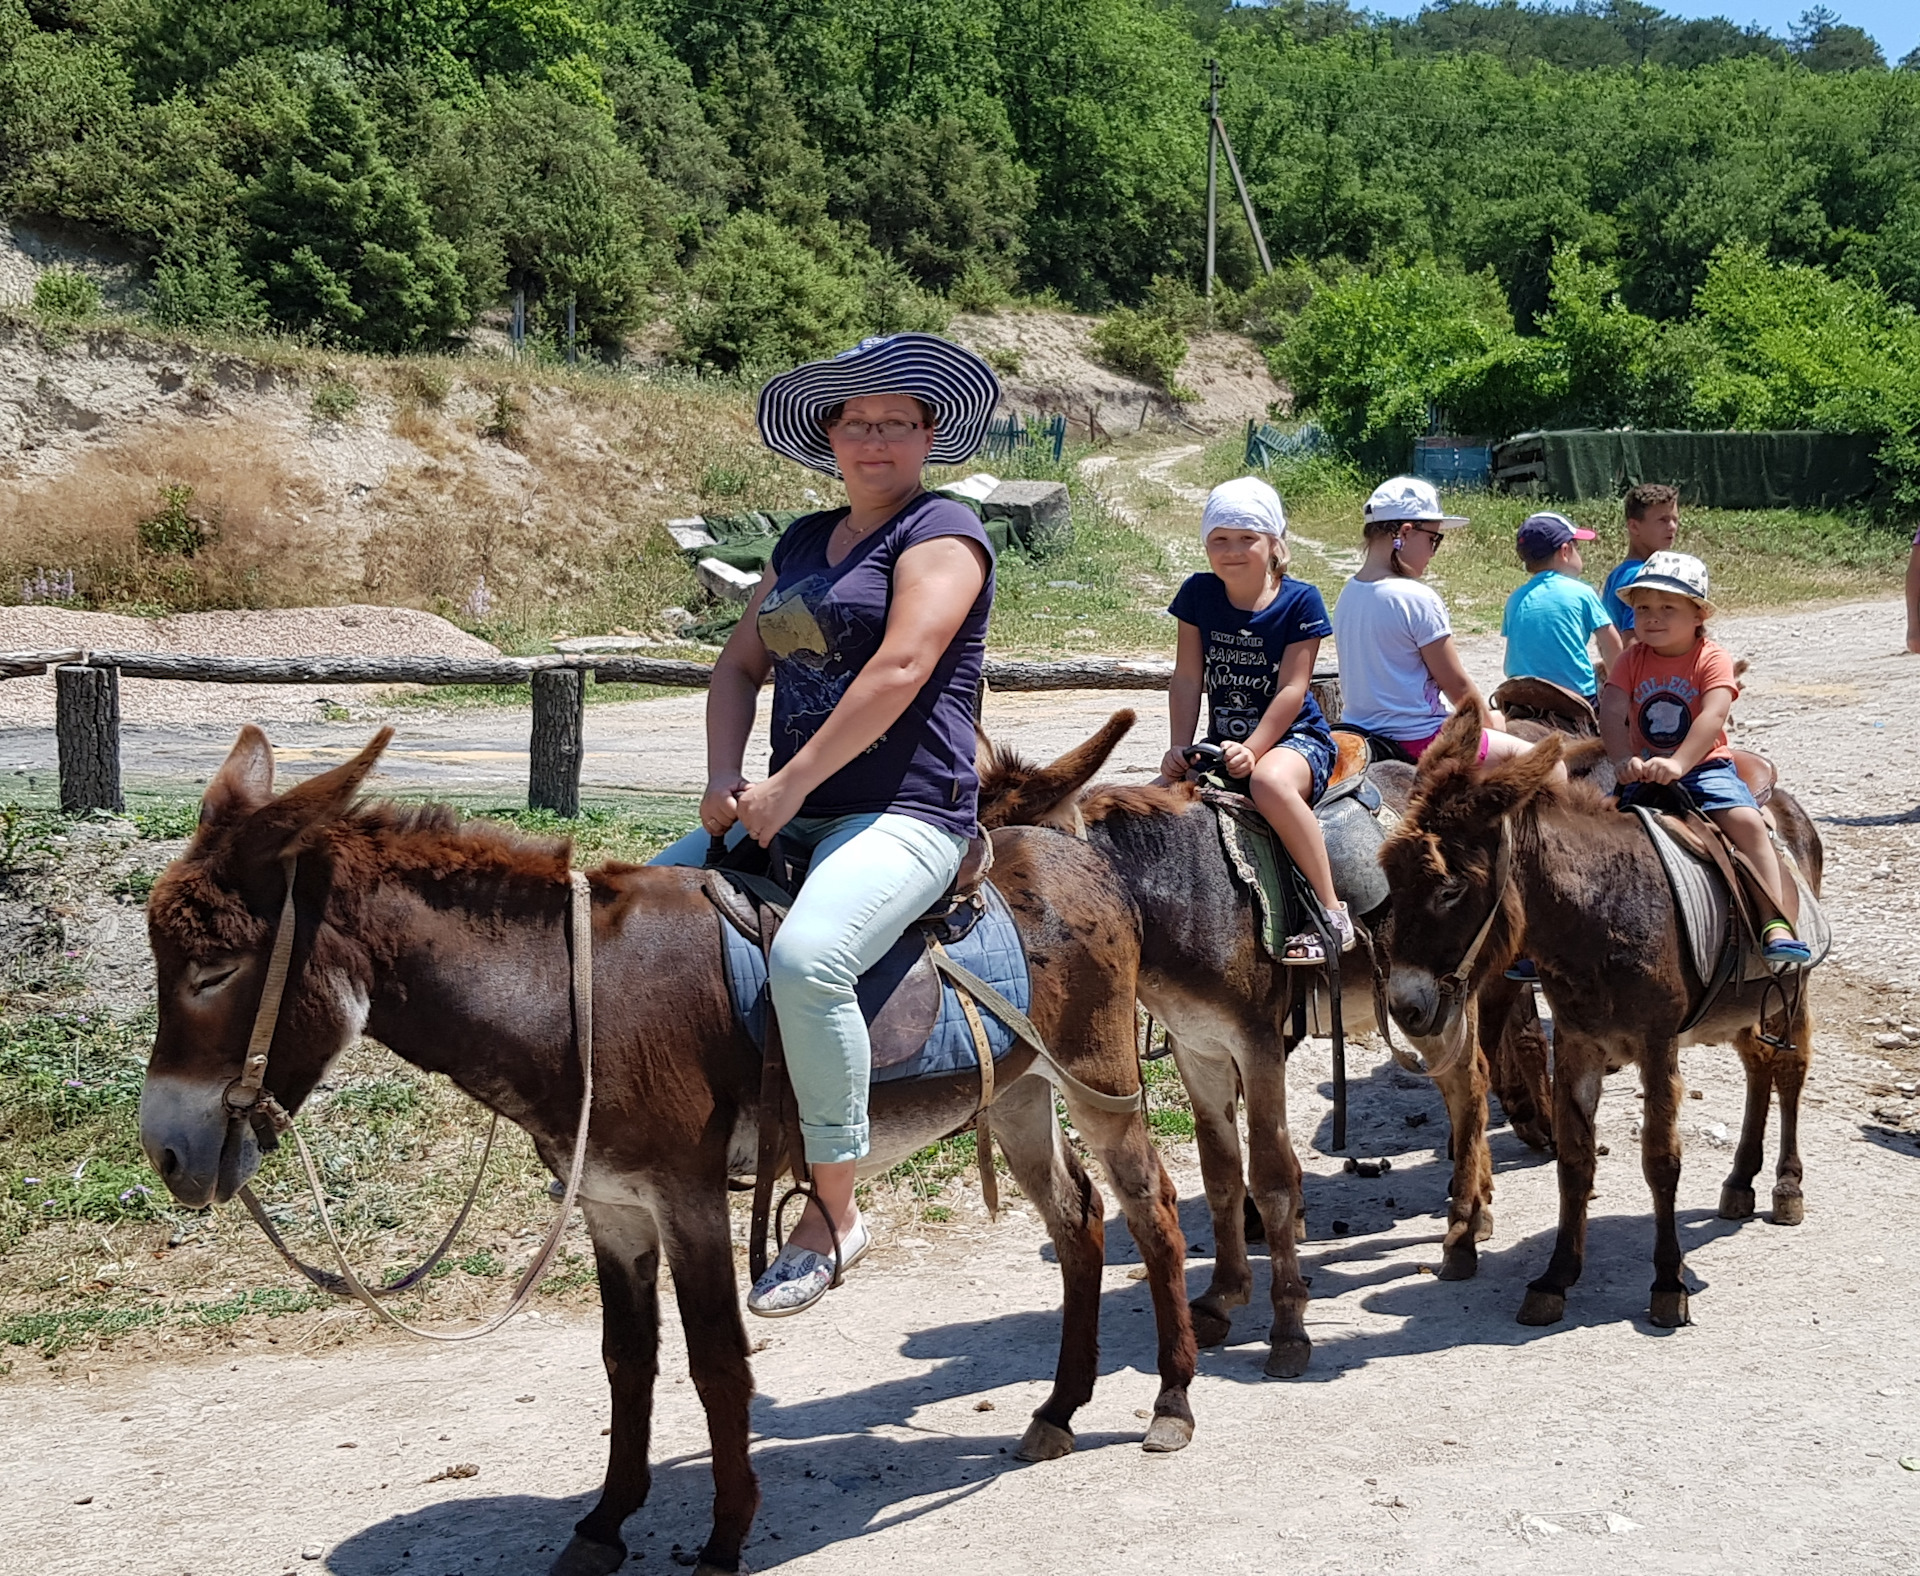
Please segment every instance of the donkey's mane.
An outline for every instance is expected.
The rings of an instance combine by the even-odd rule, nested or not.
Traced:
[[[1091,825],[1117,815],[1142,817],[1160,814],[1183,814],[1198,801],[1199,791],[1196,785],[1187,783],[1161,785],[1153,784],[1126,785],[1118,784],[1095,785],[1086,790],[1079,804],[1085,821]]]
[[[443,877],[469,872],[547,880],[564,879],[573,846],[570,838],[526,834],[496,822],[477,818],[463,818],[458,808],[437,802],[405,803],[388,800],[358,802],[344,819],[353,829],[379,842],[389,858],[404,866],[429,869]]]

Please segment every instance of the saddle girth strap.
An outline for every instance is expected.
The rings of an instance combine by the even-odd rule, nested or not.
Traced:
[[[1034,1052],[1036,1069],[1054,1085],[1098,1111],[1121,1115],[1145,1109],[1145,1087],[1129,1095],[1114,1095],[1095,1089],[1059,1065],[1029,1018],[994,987],[952,959],[938,942],[930,944],[933,967],[955,986],[963,1002],[970,996],[988,1010]]]
[[[979,1106],[973,1120],[976,1142],[976,1159],[983,1199],[991,1220],[997,1219],[999,1201],[991,1138],[990,1108],[995,1092],[995,1072],[992,1047],[978,1009],[971,996],[963,991],[956,991],[975,1049],[980,1072]],[[935,941],[931,946],[938,948],[942,945]]]

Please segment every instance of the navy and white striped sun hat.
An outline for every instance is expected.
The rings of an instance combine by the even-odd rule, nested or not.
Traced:
[[[827,411],[851,398],[885,394],[906,395],[921,400],[935,412],[937,435],[928,458],[930,464],[957,464],[977,453],[1000,395],[998,380],[985,362],[973,352],[937,336],[923,333],[900,333],[868,339],[830,359],[805,364],[771,379],[760,392],[757,423],[766,446],[805,466],[838,477],[840,473],[822,422]]]

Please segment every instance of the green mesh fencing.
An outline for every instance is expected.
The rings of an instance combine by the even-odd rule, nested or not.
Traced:
[[[1494,448],[1493,475],[1495,486],[1540,496],[1573,500],[1619,496],[1641,482],[1665,482],[1679,487],[1684,504],[1728,509],[1831,508],[1866,499],[1878,483],[1874,455],[1881,440],[1873,435],[1798,431],[1732,432],[1565,430],[1522,434]]]

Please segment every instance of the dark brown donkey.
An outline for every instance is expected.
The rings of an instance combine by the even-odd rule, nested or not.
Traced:
[[[295,945],[265,1086],[288,1112],[298,1108],[338,1054],[363,1032],[520,1124],[556,1172],[568,1165],[583,1082],[571,1039],[568,842],[520,837],[438,808],[353,803],[389,735],[384,731],[353,760],[275,797],[270,744],[250,726],[207,789],[195,840],[155,887],[149,909],[160,1023],[141,1104],[142,1144],[178,1202],[196,1207],[227,1199],[258,1167],[255,1133],[225,1111],[226,1092],[238,1077],[285,888],[282,854],[298,852]],[[557,1576],[612,1572],[625,1557],[621,1525],[647,1498],[649,1421],[657,1366],[659,1263],[670,1264],[694,1382],[708,1416],[715,1483],[713,1528],[700,1556],[703,1573],[735,1572],[759,1499],[748,1451],[751,1380],[730,1237],[727,1178],[752,1170],[761,1059],[734,1020],[722,974],[717,917],[694,870],[608,865],[592,873],[595,1097],[581,1198],[597,1256],[613,1414],[606,1488],[551,1570]],[[1106,862],[1082,843],[1018,828],[996,834],[994,880],[1012,908],[1031,961],[1033,1019],[1060,1065],[1094,1089],[1120,1095],[1139,1088],[1133,1037],[1136,917]],[[1095,1385],[1103,1251],[1103,1201],[1058,1130],[1051,1089],[1019,1046],[1001,1061],[993,1130],[1023,1191],[1044,1218],[1061,1264],[1066,1307],[1055,1384],[1021,1442],[1029,1460],[1072,1450],[1071,1419]],[[1160,1387],[1145,1448],[1164,1452],[1187,1444],[1193,1427],[1187,1392],[1196,1364],[1175,1195],[1138,1114],[1108,1115],[1067,1093],[1068,1112],[1111,1178],[1147,1268],[1157,1326]],[[972,1075],[874,1087],[875,1170],[966,1123],[978,1085]]]
[[[1251,1195],[1269,1247],[1273,1317],[1265,1372],[1279,1378],[1304,1374],[1312,1352],[1304,1318],[1308,1294],[1298,1261],[1296,1224],[1302,1217],[1302,1169],[1289,1135],[1286,1114],[1287,1018],[1305,971],[1284,967],[1265,953],[1252,900],[1226,861],[1214,816],[1202,807],[1194,786],[1085,786],[1136,718],[1121,710],[1089,741],[1045,767],[983,741],[980,758],[982,824],[1050,826],[1085,839],[1132,898],[1141,940],[1139,1000],[1168,1030],[1175,1060],[1193,1102],[1196,1138],[1216,1243],[1211,1282],[1192,1305],[1195,1334],[1203,1346],[1228,1339],[1231,1310],[1252,1300],[1253,1277],[1246,1246],[1245,1204]],[[1373,984],[1368,952],[1356,948],[1343,972],[1343,1011],[1351,1031],[1362,1032],[1373,1023]],[[1244,1174],[1237,1107],[1245,1094],[1248,1162]]]
[[[1553,784],[1564,742],[1551,733],[1526,754],[1483,768],[1477,761],[1482,716],[1476,706],[1457,713],[1421,761],[1408,813],[1381,853],[1392,887],[1391,1012],[1411,1034],[1446,1035],[1461,1015],[1461,994],[1440,988],[1484,936],[1467,972],[1469,987],[1507,967],[1524,941],[1555,1011],[1553,1130],[1561,1198],[1558,1238],[1546,1273],[1531,1283],[1517,1318],[1528,1325],[1556,1323],[1583,1264],[1588,1203],[1595,1171],[1594,1117],[1604,1074],[1638,1062],[1644,1090],[1642,1157],[1657,1220],[1651,1322],[1666,1328],[1688,1323],[1688,1297],[1674,1211],[1682,1155],[1678,1127],[1681,1028],[1702,986],[1682,937],[1663,867],[1639,821],[1614,809],[1592,783]],[[1730,1220],[1751,1215],[1772,1091],[1778,1090],[1781,1112],[1780,1153],[1772,1206],[1776,1223],[1799,1224],[1803,1214],[1796,1117],[1810,1053],[1812,1020],[1806,992],[1789,981],[1785,993],[1765,983],[1730,987],[1686,1037],[1690,1043],[1732,1040],[1747,1072],[1746,1118],[1719,1209]],[[1817,894],[1823,854],[1816,830],[1792,797],[1777,788],[1770,805],[1783,840]],[[1496,883],[1503,862],[1511,879]]]

